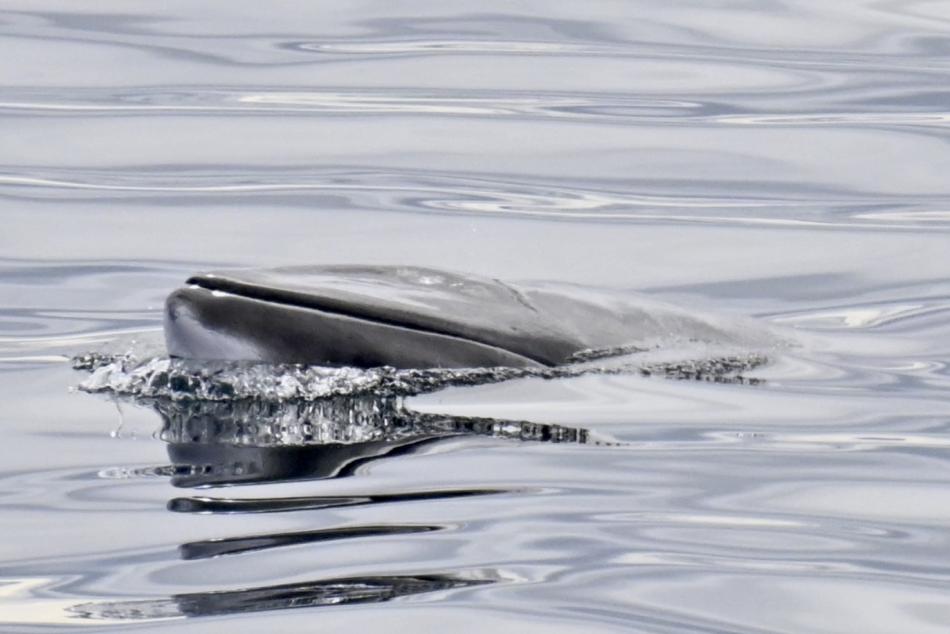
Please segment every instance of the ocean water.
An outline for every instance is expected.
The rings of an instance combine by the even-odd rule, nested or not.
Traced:
[[[908,1],[798,2],[243,2],[90,3],[3,0],[0,5],[0,444],[0,632],[105,631],[182,632],[447,631],[718,633],[943,633],[950,626],[950,3]],[[451,386],[404,398],[383,396],[293,404],[162,404],[76,390],[89,374],[72,369],[71,355],[157,336],[164,297],[196,269],[351,262],[432,266],[504,278],[638,293],[695,310],[753,319],[793,341],[740,382],[674,380],[637,373],[592,373]]]

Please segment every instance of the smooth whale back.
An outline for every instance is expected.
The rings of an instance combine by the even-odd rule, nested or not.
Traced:
[[[307,266],[198,274],[188,279],[185,287],[171,294],[166,302],[166,343],[172,356],[202,359],[250,360],[321,365],[421,367],[554,366],[568,362],[582,350],[630,345],[653,338],[675,336],[723,342],[730,339],[729,331],[668,305],[579,288],[550,285],[516,286],[494,279],[419,267],[361,266]]]

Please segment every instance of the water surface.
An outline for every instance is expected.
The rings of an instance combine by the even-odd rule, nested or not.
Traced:
[[[373,630],[729,632],[945,632],[950,624],[950,369],[950,145],[950,10],[937,2],[638,2],[321,3],[171,2],[152,4],[3,1],[0,70],[0,391],[5,442],[0,445],[0,620],[3,631],[254,631]],[[636,374],[528,377],[488,385],[452,387],[391,403],[346,404],[346,423],[305,430],[299,410],[172,411],[69,390],[87,376],[70,368],[68,356],[122,340],[155,336],[164,296],[196,269],[353,262],[433,266],[516,280],[550,281],[642,293],[700,310],[751,317],[788,332],[800,343],[753,372],[762,385],[675,381]]]

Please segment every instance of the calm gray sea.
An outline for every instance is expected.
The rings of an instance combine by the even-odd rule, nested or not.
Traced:
[[[936,633],[950,628],[950,3],[902,0],[700,1],[258,2],[0,0],[0,632],[104,631],[180,632],[383,632]],[[724,384],[622,375],[520,379],[411,397],[400,413],[361,404],[341,430],[349,445],[274,439],[247,425],[302,420],[299,411],[170,411],[74,390],[86,375],[71,368],[69,355],[160,330],[162,298],[193,271],[211,267],[350,262],[426,265],[516,280],[551,281],[638,292],[698,310],[756,318],[797,342],[751,374],[764,384]],[[379,414],[411,431],[432,418],[450,431],[377,435],[373,422]],[[467,422],[487,417],[504,421],[491,432]]]

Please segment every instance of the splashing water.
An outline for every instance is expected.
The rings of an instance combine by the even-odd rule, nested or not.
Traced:
[[[595,365],[591,362],[548,368],[397,369],[389,367],[362,369],[350,367],[337,368],[291,364],[266,364],[242,362],[202,362],[163,357],[140,360],[130,356],[99,355],[94,353],[74,357],[73,368],[91,371],[91,375],[79,384],[79,389],[92,393],[110,393],[138,398],[158,398],[221,401],[251,399],[270,401],[311,401],[341,396],[372,394],[379,396],[410,396],[453,386],[476,385],[529,377],[548,379],[568,378],[590,374],[635,374],[702,381],[755,384],[761,381],[741,374],[765,364],[768,358],[757,352],[690,360],[630,362]]]

